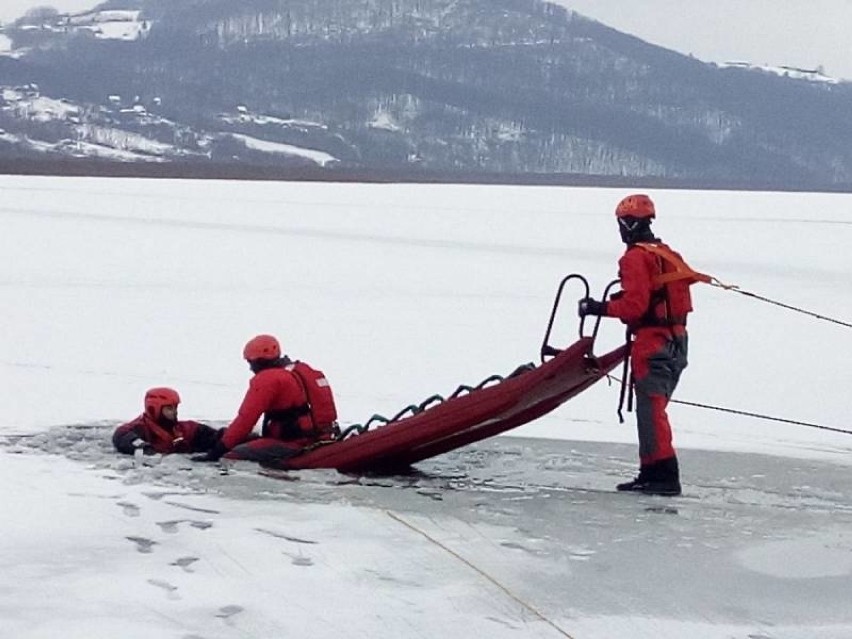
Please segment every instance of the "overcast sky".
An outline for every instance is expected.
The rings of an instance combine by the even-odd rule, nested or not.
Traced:
[[[852,46],[849,42],[852,22],[852,0],[704,0],[553,0],[613,27],[654,43],[712,62],[746,61],[758,64],[783,65],[814,68],[821,64],[828,75],[852,80]],[[63,11],[84,10],[99,3],[93,0],[0,0],[0,21],[11,21],[35,6],[49,5]]]
[[[827,75],[852,80],[852,60],[850,40],[850,26],[852,22],[852,0],[709,0],[552,0],[560,4],[617,29],[638,36],[644,40],[712,62],[747,61],[756,64],[782,65],[812,68],[822,65]]]

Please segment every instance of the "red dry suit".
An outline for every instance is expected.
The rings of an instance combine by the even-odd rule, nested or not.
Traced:
[[[251,380],[247,392],[235,418],[225,431],[222,440],[223,447],[229,450],[226,458],[259,461],[290,456],[326,435],[315,430],[310,417],[307,394],[296,374],[285,368],[290,362],[286,359],[277,364],[257,372]],[[252,436],[253,428],[263,414],[264,419],[260,438]]]
[[[687,315],[693,310],[689,286],[704,277],[689,269],[679,255],[661,241],[630,244],[619,261],[619,275],[622,291],[605,304],[604,315],[620,318],[627,326],[632,336],[631,355],[631,370],[636,397],[636,408],[641,462],[643,466],[676,456],[672,440],[672,431],[666,411],[667,405],[687,364],[688,340],[686,327]]]
[[[146,413],[144,413],[132,421],[118,427],[113,435],[112,441],[117,451],[126,454],[133,454],[137,448],[142,448],[144,452],[165,454],[176,453],[190,453],[205,452],[214,446],[217,440],[217,431],[209,426],[193,421],[185,421],[169,422],[165,420],[155,420]]]

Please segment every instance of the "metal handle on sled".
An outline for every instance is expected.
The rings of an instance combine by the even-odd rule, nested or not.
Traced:
[[[574,273],[563,278],[559,285],[541,348],[541,360],[543,364],[548,357],[553,357],[559,354],[562,349],[558,349],[550,345],[549,341],[557,312],[560,304],[562,295],[566,285],[571,279],[576,279],[582,282],[585,291],[584,298],[590,297],[590,287],[588,282],[585,277],[579,274]],[[602,317],[598,316],[595,320],[591,335],[591,342],[589,351],[589,355],[592,356],[592,349],[598,333],[600,324]],[[604,291],[602,299],[606,300],[609,296],[611,288],[615,285],[619,283],[619,280],[614,280],[607,285]],[[585,337],[585,327],[586,315],[580,319],[578,332],[580,338]]]

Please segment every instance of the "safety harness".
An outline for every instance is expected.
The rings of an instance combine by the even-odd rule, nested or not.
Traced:
[[[679,281],[686,281],[689,285],[699,282],[711,284],[714,280],[711,276],[695,271],[678,255],[669,248],[661,244],[646,242],[639,242],[632,245],[650,253],[656,258],[659,272],[651,278],[652,290],[648,308],[637,324],[628,328],[626,333],[627,353],[624,362],[618,409],[620,422],[624,422],[622,410],[626,397],[627,403],[627,411],[631,412],[633,408],[633,381],[629,366],[632,335],[636,329],[646,327],[663,327],[686,326],[687,320],[686,313],[673,313],[667,285]],[[665,311],[664,317],[657,317],[656,310],[660,303],[664,303]]]
[[[301,361],[295,361],[284,368],[291,373],[298,382],[305,400],[303,404],[286,409],[266,411],[262,425],[265,432],[274,430],[278,439],[293,440],[304,438],[321,439],[330,439],[338,433],[337,412],[332,391],[327,379],[322,372]]]

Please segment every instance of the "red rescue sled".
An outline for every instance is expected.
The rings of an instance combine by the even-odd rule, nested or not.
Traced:
[[[357,433],[350,428],[337,440],[316,445],[293,457],[263,464],[267,468],[284,470],[332,468],[342,472],[394,472],[426,459],[507,431],[543,416],[589,387],[624,361],[626,354],[626,345],[600,356],[592,355],[600,317],[591,336],[583,336],[584,322],[580,323],[580,339],[564,350],[555,349],[548,343],[562,292],[566,283],[573,278],[579,279],[585,284],[588,297],[588,283],[579,275],[569,275],[560,284],[541,350],[542,363],[537,367],[530,364],[495,384],[467,390],[466,386],[449,398],[406,417],[394,419],[375,429]]]

